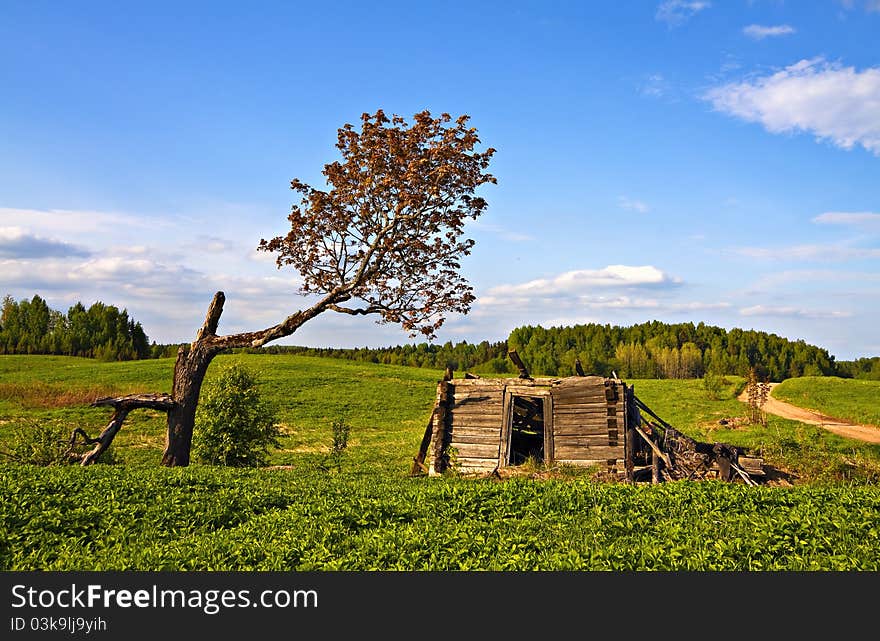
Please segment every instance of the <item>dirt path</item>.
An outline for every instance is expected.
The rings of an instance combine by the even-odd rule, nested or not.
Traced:
[[[841,436],[871,443],[880,444],[880,428],[868,425],[861,425],[830,417],[808,410],[768,396],[767,400],[762,408],[767,413],[813,425],[817,425]],[[744,390],[737,399],[748,404],[748,392]],[[771,392],[778,383],[770,383]]]

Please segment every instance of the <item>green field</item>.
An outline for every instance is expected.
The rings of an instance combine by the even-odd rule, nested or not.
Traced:
[[[856,379],[846,379],[835,377],[804,377],[785,380],[773,390],[773,397],[831,417],[861,424],[880,426],[880,381]]]
[[[840,438],[818,428],[770,417],[766,427],[744,424],[745,406],[734,399],[743,382],[732,377],[721,399],[710,399],[699,380],[633,380],[636,394],[670,424],[700,440],[721,441],[755,449],[789,480],[783,488],[770,483],[760,488],[710,481],[637,486],[597,482],[589,475],[552,474],[507,480],[407,477],[431,410],[440,371],[290,355],[230,355],[217,358],[208,373],[209,381],[223,365],[238,360],[259,374],[264,395],[278,407],[284,435],[269,461],[276,469],[240,470],[194,465],[182,470],[159,467],[165,429],[164,414],[140,409],[132,414],[113,446],[115,464],[82,468],[0,464],[0,569],[83,570],[107,569],[432,570],[498,569],[657,570],[877,570],[880,566],[880,447]],[[99,432],[109,418],[109,409],[87,406],[98,395],[170,390],[172,360],[107,363],[66,357],[4,356],[0,358],[0,449],[6,449],[17,432],[45,422]],[[327,467],[332,422],[342,417],[353,426],[340,471]]]

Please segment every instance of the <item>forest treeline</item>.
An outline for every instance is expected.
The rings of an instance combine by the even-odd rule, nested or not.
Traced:
[[[37,295],[29,300],[25,299],[17,301],[7,294],[4,298],[0,312],[0,354],[49,354],[88,357],[110,361],[148,358],[153,355],[148,339],[140,323],[130,318],[126,310],[97,301],[87,308],[80,301],[70,307],[66,314],[50,308],[44,299]]]
[[[443,369],[449,366],[459,372],[468,371],[478,374],[515,374],[519,372],[508,357],[508,350],[515,348],[533,375],[574,376],[578,360],[584,372],[606,376],[614,373],[623,378],[698,378],[708,374],[747,376],[751,368],[773,382],[800,376],[820,375],[880,380],[880,357],[865,357],[850,361],[838,361],[823,348],[758,330],[726,329],[701,323],[670,324],[653,321],[625,327],[607,324],[587,324],[564,327],[521,326],[513,330],[505,341],[423,343],[374,348],[319,348],[298,346],[270,345],[254,351],[319,356],[386,364]],[[59,354],[111,360],[174,357],[180,344],[151,344],[140,323],[130,318],[127,311],[97,301],[88,308],[78,302],[65,314],[50,308],[41,297],[16,301],[6,295],[0,313],[0,354]]]
[[[508,349],[516,349],[532,375],[567,376],[576,374],[575,362],[579,361],[585,373],[609,376],[613,373],[625,378],[698,378],[708,374],[747,376],[751,368],[769,380],[780,381],[791,377],[817,375],[880,379],[880,357],[862,358],[855,361],[836,361],[825,349],[758,330],[726,329],[701,323],[669,324],[654,321],[626,327],[604,324],[590,324],[562,327],[525,326],[514,329],[506,341],[471,343],[466,342],[437,344],[422,343],[380,348],[335,349],[294,346],[272,346],[261,348],[264,353],[288,353],[440,369],[450,366],[457,371],[468,371],[478,374],[519,373],[508,357]]]

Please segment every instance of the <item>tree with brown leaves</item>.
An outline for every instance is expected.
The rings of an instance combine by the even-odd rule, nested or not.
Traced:
[[[338,130],[337,146],[342,158],[324,166],[328,190],[319,190],[294,178],[290,187],[302,197],[288,217],[292,228],[287,235],[259,241],[259,250],[275,253],[278,268],[292,266],[303,278],[299,293],[317,299],[312,305],[292,314],[278,324],[258,331],[221,336],[216,334],[225,299],[223,292],[216,292],[204,322],[193,343],[178,350],[171,396],[162,395],[169,421],[162,463],[167,466],[188,466],[195,415],[202,383],[213,357],[224,350],[239,347],[258,347],[290,335],[309,320],[327,311],[356,315],[376,314],[380,323],[397,323],[412,336],[433,337],[449,313],[467,313],[474,298],[471,287],[459,271],[461,258],[469,254],[475,241],[463,237],[466,220],[478,218],[488,204],[474,192],[483,184],[497,181],[487,170],[495,150],[475,151],[480,141],[476,129],[468,126],[469,115],[453,118],[446,112],[435,118],[427,111],[416,113],[411,124],[396,114],[389,119],[381,109],[374,114],[362,114],[360,130],[348,123]],[[83,459],[83,465],[93,462],[110,444],[130,409],[157,406],[153,394],[99,400],[100,404],[113,406],[116,410],[104,433],[89,441],[97,444]]]

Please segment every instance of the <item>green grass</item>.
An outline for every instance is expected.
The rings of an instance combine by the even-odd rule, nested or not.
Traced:
[[[772,391],[774,398],[791,403],[800,407],[818,412],[827,416],[861,424],[871,425],[880,427],[880,381],[853,379],[846,379],[835,377],[803,377],[785,380]]]
[[[206,468],[128,470],[124,467],[46,468],[7,466],[0,468],[0,570],[265,570],[269,571],[388,570],[443,571],[478,570],[711,571],[877,571],[880,567],[880,495],[874,487],[814,486],[799,488],[754,488],[714,481],[639,486],[597,483],[581,478],[572,481],[411,479],[377,475],[367,481],[359,475]]]
[[[440,371],[324,358],[284,355],[225,355],[217,357],[209,368],[206,383],[226,364],[239,360],[254,371],[261,382],[261,391],[278,409],[283,435],[280,448],[272,452],[270,464],[314,467],[323,463],[332,446],[332,422],[342,416],[353,427],[343,464],[370,471],[405,474],[416,451],[431,412]],[[88,359],[45,356],[0,356],[0,450],[14,423],[57,420],[95,435],[104,427],[111,413],[108,408],[90,408],[88,403],[98,396],[142,392],[170,392],[174,359],[151,360],[119,363],[102,363]],[[165,433],[165,415],[159,411],[139,410],[131,414],[113,444],[118,456],[128,465],[157,465],[161,457]]]
[[[236,470],[196,465],[181,470],[159,467],[166,425],[162,413],[140,410],[132,413],[113,445],[119,463],[88,468],[0,465],[0,569],[81,570],[112,569],[173,570],[466,570],[876,570],[880,564],[880,447],[840,438],[822,429],[771,417],[766,427],[745,424],[746,406],[735,399],[744,381],[731,377],[725,393],[712,399],[699,380],[630,380],[637,396],[674,427],[700,440],[725,442],[758,450],[770,465],[791,473],[792,488],[707,482],[633,486],[597,482],[588,475],[502,481],[407,477],[431,410],[441,371],[291,355],[233,355],[219,357],[208,370],[209,381],[226,362],[241,361],[258,374],[264,395],[279,408],[284,435],[269,461],[285,469]],[[4,356],[0,358],[0,450],[18,426],[42,421],[99,432],[109,418],[109,409],[87,407],[93,395],[169,390],[173,360],[109,363],[64,357]],[[353,427],[340,471],[326,465],[333,441],[332,424],[342,416]]]

